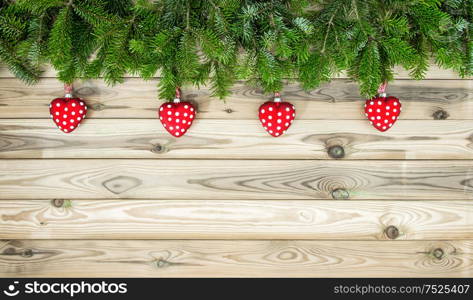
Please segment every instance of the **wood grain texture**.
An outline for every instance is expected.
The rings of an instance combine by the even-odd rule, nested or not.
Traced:
[[[114,159],[104,160],[61,159],[55,160],[21,160],[9,159],[0,161],[0,199],[51,199],[55,198],[78,199],[138,198],[155,199],[312,199],[332,199],[335,190],[344,189],[348,192],[346,199],[397,199],[401,200],[418,199],[460,200],[473,198],[473,161],[444,160],[438,161],[359,161],[247,160],[118,160]]]
[[[449,119],[473,119],[473,80],[425,80],[421,81],[399,80],[389,85],[388,92],[398,97],[403,102],[403,112],[400,119],[432,119],[435,112],[442,109],[447,112]],[[157,118],[157,109],[162,102],[157,99],[156,80],[147,81],[137,78],[128,78],[125,83],[115,87],[107,87],[101,80],[89,81],[75,84],[76,95],[85,98],[90,108],[88,118]],[[365,120],[363,109],[364,100],[359,94],[357,84],[346,80],[336,80],[308,93],[295,84],[286,85],[283,92],[283,98],[296,106],[297,114],[296,119],[312,119],[327,120],[352,119]],[[44,79],[32,88],[25,86],[18,79],[0,79],[0,118],[49,118],[48,104],[51,100],[63,95],[62,83],[53,78]],[[271,95],[263,95],[260,90],[250,88],[239,82],[232,89],[232,94],[225,102],[209,97],[209,90],[205,87],[199,90],[193,89],[184,89],[184,98],[193,102],[199,107],[197,118],[226,119],[257,119],[257,108],[265,101],[271,99]]]
[[[446,120],[428,121],[400,120],[388,133],[379,133],[365,120],[299,120],[292,125],[287,134],[276,139],[265,133],[258,120],[197,120],[185,138],[175,138],[168,134],[157,119],[151,120],[126,119],[122,120],[97,119],[85,120],[79,129],[72,134],[65,134],[58,130],[51,120],[37,119],[2,119],[0,123],[0,158],[182,158],[195,159],[200,158],[239,159],[332,159],[328,153],[330,148],[334,146],[344,147],[345,159],[473,159],[473,121]]]
[[[449,69],[442,69],[440,68],[432,62],[425,74],[425,79],[460,79],[459,74]],[[405,70],[401,67],[394,67],[394,73],[395,77],[399,79],[410,79],[409,72]],[[57,77],[57,72],[50,66],[44,66],[42,71],[41,77],[45,78],[50,77]],[[15,77],[8,69],[7,65],[0,64],[0,78],[11,78]],[[347,78],[346,72],[342,72],[334,78]],[[128,73],[127,77],[138,77],[135,75],[129,75]],[[159,72],[155,75],[159,78]]]
[[[50,200],[1,200],[0,205],[0,239],[262,239],[389,240],[384,231],[389,226],[396,226],[401,234],[397,239],[408,240],[440,240],[473,239],[473,201],[336,201],[332,200],[320,201],[273,201],[215,200],[211,201],[193,200],[80,200],[66,201],[62,207],[55,207]]]
[[[7,277],[469,277],[473,276],[473,241],[266,241],[139,241],[107,240],[99,241],[83,240],[79,241],[63,240],[19,240],[0,242],[0,277]]]

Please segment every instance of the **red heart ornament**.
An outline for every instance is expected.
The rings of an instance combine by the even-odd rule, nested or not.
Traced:
[[[284,134],[291,125],[295,118],[295,106],[288,102],[281,102],[280,98],[275,98],[275,100],[266,102],[262,104],[259,108],[259,118],[265,130],[274,137],[278,137]]]
[[[365,106],[365,114],[375,128],[380,131],[383,132],[391,128],[397,120],[399,116],[402,109],[401,106],[401,102],[395,97],[390,96],[388,97],[378,96],[366,101]]]
[[[173,103],[168,102],[161,105],[158,112],[159,118],[163,126],[169,133],[175,137],[180,137],[184,135],[191,126],[193,121],[195,117],[195,108],[190,102],[184,101],[181,102],[179,99],[175,99]]]
[[[57,98],[53,100],[50,104],[50,115],[57,127],[65,133],[70,133],[76,129],[85,117],[87,112],[87,107],[84,101],[79,98],[72,98],[67,97],[63,98]]]

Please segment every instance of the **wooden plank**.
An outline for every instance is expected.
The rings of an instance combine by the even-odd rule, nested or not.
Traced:
[[[410,240],[440,240],[473,239],[473,201],[336,201],[332,200],[310,201],[215,200],[211,201],[193,200],[135,200],[79,200],[67,201],[59,207],[48,200],[0,200],[0,239],[266,239],[389,240],[385,233],[386,227],[395,226],[401,232],[397,239]]]
[[[17,240],[3,242],[0,246],[0,276],[5,277],[441,277],[473,277],[473,241],[468,241],[234,241],[194,241],[184,240],[168,241],[138,240],[133,241],[113,240],[92,241],[88,240]]]
[[[433,113],[442,109],[446,111],[450,119],[473,119],[473,80],[426,80],[422,81],[398,80],[389,86],[389,93],[398,97],[403,101],[403,112],[400,119],[433,119]],[[129,78],[124,84],[109,88],[101,80],[89,81],[75,84],[77,95],[86,99],[90,108],[88,118],[157,118],[157,109],[162,102],[157,100],[156,80],[146,81],[136,78]],[[291,84],[285,87],[283,93],[284,99],[296,105],[297,119],[315,119],[322,120],[357,119],[366,120],[363,111],[364,99],[360,97],[356,83],[343,80],[334,81],[308,93],[295,84]],[[49,118],[49,103],[52,99],[63,95],[62,84],[53,78],[48,78],[33,87],[27,87],[17,79],[0,79],[0,118]],[[184,99],[195,101],[199,111],[197,118],[226,119],[256,119],[258,107],[266,100],[271,99],[271,95],[263,95],[260,90],[256,90],[239,83],[232,88],[233,93],[226,102],[210,97],[208,88],[196,89],[184,89]]]
[[[440,121],[416,120],[400,120],[390,131],[383,133],[376,131],[367,121],[357,120],[299,120],[294,123],[286,135],[276,139],[265,133],[258,120],[197,120],[185,138],[174,138],[166,132],[158,120],[117,119],[86,119],[79,129],[72,134],[65,134],[58,130],[51,120],[41,119],[2,119],[0,123],[0,158],[175,158],[266,159],[331,159],[328,153],[332,146],[343,146],[346,159],[473,159],[473,149],[471,145],[473,133],[473,121],[446,120]]]
[[[109,159],[105,160],[60,159],[56,160],[25,160],[5,159],[0,161],[0,199],[51,199],[55,198],[76,199],[138,198],[143,199],[321,199],[343,198],[358,199],[432,199],[447,200],[473,199],[473,161],[444,160],[438,161],[411,161],[373,160],[369,161],[265,160],[154,160],[150,159],[128,160]]]
[[[450,69],[443,69],[439,67],[432,62],[427,71],[425,75],[425,79],[460,79],[459,74]],[[394,72],[396,78],[401,79],[410,79],[409,72],[401,67],[395,67]],[[43,66],[43,72],[40,76],[44,78],[53,77],[57,77],[57,72],[50,66]],[[7,65],[0,64],[0,78],[10,78],[15,77],[8,69]],[[347,78],[346,72],[342,72],[334,77],[336,78]],[[127,74],[126,77],[138,77],[137,75],[133,75]],[[157,72],[156,77],[158,77],[161,75]]]

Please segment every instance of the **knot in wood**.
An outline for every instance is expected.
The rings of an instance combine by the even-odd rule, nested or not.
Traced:
[[[348,191],[343,188],[338,188],[334,190],[333,190],[331,194],[332,194],[333,199],[338,200],[342,199],[343,200],[347,199],[349,198],[349,194]]]
[[[91,108],[93,109],[91,110],[97,111],[101,111],[105,109],[105,105],[104,105],[100,103],[95,103],[93,104],[92,104]]]
[[[15,248],[9,247],[10,248],[6,248],[3,252],[2,254],[5,255],[12,255],[16,254]]]
[[[25,249],[21,254],[22,257],[32,257],[33,255],[33,251],[30,249]]]
[[[448,112],[442,109],[440,109],[436,111],[432,115],[435,120],[444,120],[448,118],[449,116]]]
[[[399,237],[399,230],[396,226],[390,225],[385,229],[385,233],[388,238],[391,239],[395,239]]]
[[[345,155],[344,149],[343,147],[339,145],[335,145],[328,148],[328,154],[331,158],[338,159],[343,158]]]
[[[437,248],[432,251],[432,254],[436,259],[441,260],[443,258],[444,254],[444,253],[443,249],[439,248]]]
[[[231,114],[229,113],[233,113],[233,110],[231,108],[227,108],[226,110],[225,108],[225,112]]]
[[[151,152],[156,153],[161,153],[165,152],[165,147],[160,144],[156,144],[156,146],[155,144],[151,150]]]
[[[64,204],[64,200],[62,199],[53,199],[52,201],[52,205],[55,207],[59,208],[63,206]]]

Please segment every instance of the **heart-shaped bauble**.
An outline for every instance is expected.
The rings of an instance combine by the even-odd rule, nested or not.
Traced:
[[[50,115],[57,127],[65,133],[70,133],[76,129],[85,117],[87,112],[87,107],[85,103],[82,99],[78,98],[64,98],[57,98],[53,100],[50,104]]]
[[[365,114],[375,128],[380,131],[383,132],[391,128],[397,120],[400,114],[401,110],[401,102],[395,97],[383,97],[379,96],[366,101],[365,106]]]
[[[184,101],[175,100],[173,103],[169,102],[162,104],[158,111],[159,118],[164,128],[172,135],[176,137],[180,137],[184,135],[191,126],[193,121],[195,117],[195,108],[190,102]]]
[[[278,137],[287,132],[286,131],[291,125],[295,118],[295,106],[288,102],[274,101],[269,101],[262,104],[259,109],[259,118],[265,130],[274,137]]]

